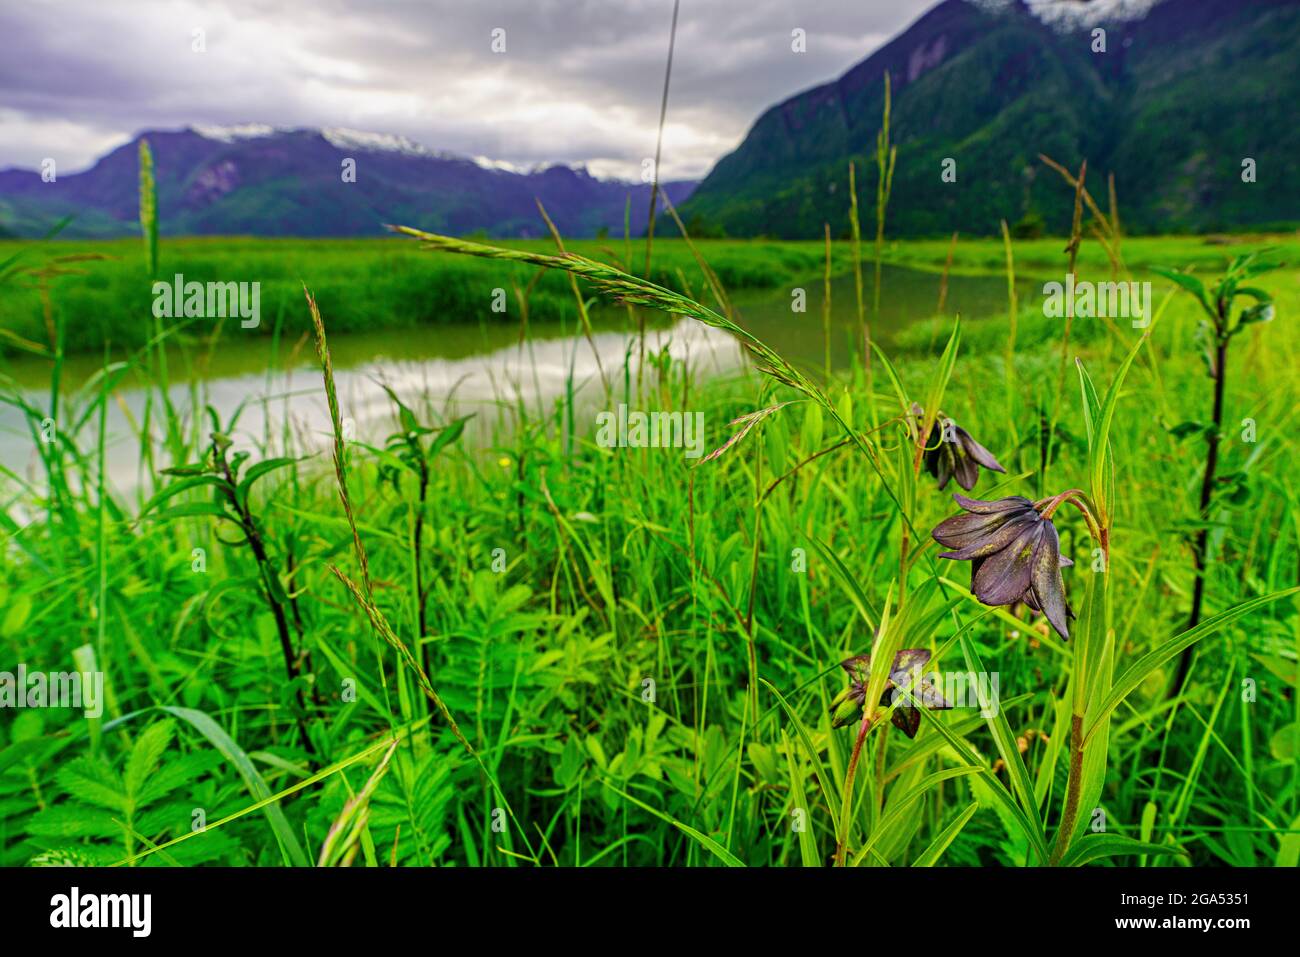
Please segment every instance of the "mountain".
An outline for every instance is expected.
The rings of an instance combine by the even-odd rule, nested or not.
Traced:
[[[583,170],[558,165],[530,172],[516,172],[429,150],[400,137],[343,130],[281,129],[253,126],[228,128],[193,127],[178,131],[150,131],[102,157],[90,169],[45,183],[37,171],[0,170],[0,227],[23,236],[41,235],[63,215],[75,215],[64,236],[116,236],[138,233],[138,142],[148,139],[155,161],[161,231],[165,234],[234,234],[314,236],[360,236],[380,234],[384,223],[406,223],[442,233],[462,234],[481,231],[497,237],[537,237],[547,232],[534,200],[540,199],[563,236],[592,236],[602,229],[621,236],[628,197],[632,232],[645,231],[651,186],[597,179]],[[694,183],[672,182],[660,186],[675,205],[689,196]],[[344,160],[355,160],[355,182],[344,182]]]
[[[1041,152],[1075,170],[1087,158],[1089,191],[1105,206],[1108,174],[1114,173],[1120,218],[1129,232],[1176,232],[1300,225],[1300,178],[1293,175],[1300,142],[1293,106],[1300,98],[1300,0],[1170,0],[1134,4],[1144,16],[1133,17],[1122,3],[1037,0],[1032,8],[1019,0],[945,0],[840,78],[767,109],[736,150],[719,162],[679,211],[698,234],[819,238],[826,222],[838,236],[848,233],[847,165],[855,160],[863,233],[874,235],[877,170],[874,155],[887,71],[892,87],[891,133],[898,152],[886,227],[889,235],[994,234],[1004,218],[1022,234],[1069,232],[1074,192],[1037,158]],[[1257,182],[1242,182],[1243,159],[1255,159]],[[941,181],[944,158],[956,160],[956,182]],[[1093,52],[1095,29],[1105,30],[1105,52]]]

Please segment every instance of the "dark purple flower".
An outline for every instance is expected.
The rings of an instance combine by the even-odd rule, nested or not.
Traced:
[[[992,501],[977,501],[955,493],[954,497],[966,512],[942,521],[932,532],[933,539],[952,550],[939,554],[943,558],[972,561],[972,591],[978,600],[989,606],[1003,606],[1021,602],[1042,613],[1061,636],[1068,639],[1067,619],[1073,616],[1066,601],[1060,569],[1073,563],[1061,555],[1058,533],[1051,519],[1043,516],[1029,499],[1013,496]]]
[[[970,491],[978,481],[979,466],[1001,473],[1006,471],[990,452],[950,418],[941,418],[935,422],[926,443],[924,461],[928,472],[938,480],[938,489],[943,490],[953,476],[964,490]],[[913,405],[913,412],[919,416],[923,413],[919,406]]]
[[[929,661],[931,654],[927,649],[903,649],[896,654],[880,702],[880,706],[888,706],[899,689],[903,689],[925,708],[935,710],[951,709],[952,705],[946,701],[934,683],[933,675],[922,675],[921,670]],[[850,676],[850,685],[833,700],[829,710],[832,715],[832,728],[839,728],[848,723],[863,704],[870,675],[870,654],[860,654],[840,663]],[[897,693],[898,703],[892,713],[891,722],[910,738],[915,737],[920,723],[919,711],[905,696]]]

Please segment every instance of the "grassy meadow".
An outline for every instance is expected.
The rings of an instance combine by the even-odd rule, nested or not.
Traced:
[[[403,238],[336,240],[189,237],[161,242],[157,276],[169,283],[178,272],[188,281],[225,281],[235,277],[261,283],[261,322],[253,334],[272,336],[278,328],[302,330],[302,282],[308,282],[321,301],[338,303],[329,328],[336,333],[427,327],[466,322],[520,323],[520,298],[526,293],[528,319],[539,322],[576,321],[576,309],[569,283],[561,274],[471,260],[429,257]],[[45,279],[47,298],[37,277],[9,285],[0,299],[0,328],[31,341],[47,343],[50,324],[62,324],[65,353],[99,352],[106,341],[124,348],[140,348],[155,333],[149,321],[153,299],[139,240],[66,240],[36,255],[37,244],[0,240],[0,264],[18,255],[17,264],[37,266],[52,258],[79,257]],[[711,268],[728,290],[770,289],[821,274],[825,251],[816,243],[719,240],[704,243]],[[683,240],[656,241],[649,274],[657,283],[682,291],[703,293],[698,266]],[[626,245],[620,240],[569,240],[565,248],[581,255],[626,264],[644,274],[644,243]],[[206,339],[213,325],[206,320],[174,333],[176,338]],[[847,244],[834,252],[833,269],[840,275],[852,269]],[[514,241],[511,247],[539,252],[554,249],[552,242]],[[509,311],[493,312],[493,289],[505,289]],[[0,337],[0,353],[22,354],[12,338]]]
[[[884,242],[882,261],[933,270],[937,305],[885,351],[859,352],[846,374],[795,368],[746,334],[725,293],[821,282],[823,244],[657,240],[647,286],[643,243],[567,242],[583,259],[555,259],[553,243],[508,243],[508,256],[453,241],[162,240],[155,274],[264,280],[262,333],[318,348],[312,385],[332,402],[332,449],[318,453],[286,426],[247,457],[229,446],[238,423],[207,407],[201,380],[181,406],[166,397],[140,242],[27,244],[0,291],[1,360],[46,363],[49,389],[0,389],[30,428],[31,458],[0,467],[0,670],[102,672],[104,713],[29,707],[0,716],[0,864],[475,866],[751,865],[1295,865],[1300,854],[1300,703],[1296,696],[1300,506],[1296,485],[1300,286],[1291,267],[1240,282],[1273,298],[1277,320],[1244,325],[1229,349],[1217,442],[1210,442],[1214,389],[1197,329],[1207,316],[1190,292],[1150,267],[1184,268],[1210,285],[1242,253],[1295,263],[1300,239],[1124,238],[1119,265],[1089,236],[1078,249],[1078,278],[1153,280],[1154,320],[1045,317],[1041,299],[1009,301],[1004,313],[958,319],[938,307],[944,271],[1063,278],[1066,239]],[[328,337],[375,325],[494,320],[484,308],[492,287],[511,289],[509,320],[585,314],[587,298],[625,300],[630,336],[643,316],[667,311],[726,329],[749,348],[748,370],[707,380],[672,358],[610,369],[599,406],[701,413],[712,455],[693,461],[674,448],[606,448],[572,391],[542,410],[502,393],[485,444],[468,443],[438,394],[392,405],[391,435],[346,436],[334,398]],[[971,433],[1006,470],[980,470],[973,498],[1051,500],[1071,618],[1068,640],[1023,603],[986,606],[973,594],[969,564],[942,558],[930,531],[961,509],[924,467],[947,418]],[[934,674],[996,676],[997,694],[945,710],[915,709],[906,697],[831,726],[851,655],[890,661],[899,649],[924,649]],[[108,481],[101,424],[126,376],[155,388],[130,441],[149,480],[134,490]],[[96,377],[61,385],[64,355],[106,349],[116,358]],[[835,239],[830,273],[852,273],[854,244]],[[858,700],[880,700],[889,674],[874,668]],[[1189,629],[1199,554],[1205,555],[1201,614]],[[1209,445],[1218,460],[1208,508],[1200,507]],[[914,738],[890,718],[919,711]],[[791,315],[820,340],[820,315]],[[213,347],[182,329],[179,349]]]

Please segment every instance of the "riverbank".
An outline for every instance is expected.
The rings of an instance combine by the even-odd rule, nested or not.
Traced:
[[[240,335],[271,336],[284,329],[299,329],[303,282],[330,306],[332,328],[339,333],[415,330],[469,324],[519,328],[527,322],[576,328],[580,319],[568,276],[518,264],[433,255],[410,239],[318,240],[213,237],[166,239],[161,243],[158,276],[171,287],[179,273],[186,284],[237,284],[246,308],[255,283],[257,316],[241,315],[232,294],[225,324]],[[49,273],[12,276],[0,288],[0,355],[53,348],[52,330],[62,328],[62,352],[102,354],[106,341],[121,349],[137,349],[154,337],[156,293],[146,273],[142,243],[136,240],[105,241],[0,242],[0,263],[19,254],[18,268]],[[800,288],[817,297],[825,270],[825,244],[813,242],[705,240],[696,245],[723,288],[732,295]],[[1282,258],[1300,259],[1300,240],[1291,235],[1264,237],[1143,237],[1126,239],[1121,249],[1126,267],[1141,272],[1154,265],[1183,265],[1203,271],[1220,267],[1240,249],[1274,245]],[[883,263],[936,273],[934,307],[917,302],[920,318],[938,311],[940,276],[1005,276],[1006,252],[998,240],[959,238],[955,245],[943,240],[888,242],[881,253]],[[707,277],[682,239],[656,238],[649,274],[657,284],[711,301]],[[1012,259],[1020,277],[1058,277],[1063,270],[1062,239],[1016,240]],[[566,243],[566,249],[585,257],[645,272],[644,241],[592,240]],[[169,297],[162,327],[176,337],[201,341],[211,336],[216,317],[179,319]],[[831,276],[842,278],[852,273],[851,243],[835,240],[831,254]],[[1110,268],[1097,244],[1084,242],[1079,268],[1097,270]],[[592,321],[607,328],[620,327],[611,310],[595,310]],[[551,253],[554,243],[522,240],[509,247]],[[871,243],[864,243],[864,278],[870,285],[873,269]]]

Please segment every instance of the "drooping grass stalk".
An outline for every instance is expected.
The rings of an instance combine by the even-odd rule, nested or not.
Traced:
[[[420,241],[426,249],[498,260],[518,262],[570,271],[591,281],[600,291],[616,300],[635,305],[648,306],[669,314],[686,316],[729,333],[738,342],[761,373],[809,397],[830,416],[868,460],[903,521],[910,525],[911,520],[883,469],[876,452],[843,416],[823,391],[766,344],[735,322],[692,299],[641,278],[630,275],[612,266],[570,253],[555,256],[523,250],[492,246],[426,232],[409,227],[393,225],[387,228]]]
[[[1123,270],[1123,264],[1119,254],[1118,213],[1114,206],[1114,199],[1112,194],[1112,216],[1103,213],[1091,194],[1066,167],[1044,154],[1039,154],[1039,159],[1046,165],[1058,173],[1070,188],[1078,191],[1092,216],[1095,228],[1094,235],[1106,253],[1116,274]]]
[[[368,555],[360,539],[347,482],[347,471],[342,422],[331,358],[323,322],[314,297],[304,285],[304,290],[313,325],[318,360],[321,364],[330,419],[333,429],[332,454],[336,481],[340,498],[352,537],[355,555],[358,561],[367,598],[373,600],[373,588],[370,575]]]
[[[311,293],[304,287],[315,334],[317,353],[321,365],[334,436],[333,441],[333,458],[338,491],[351,532],[356,556],[362,572],[364,591],[335,565],[327,565],[331,573],[342,583],[365,613],[376,635],[396,651],[399,660],[413,675],[421,692],[433,703],[455,737],[478,765],[515,825],[521,839],[535,861],[536,857],[527,832],[517,819],[514,811],[495,775],[465,736],[425,671],[402,639],[397,635],[374,600],[367,553],[361,541],[348,488],[342,424],[332,366],[324,325],[317,305]]]
[[[1076,262],[1082,239],[1082,213],[1083,209],[1082,196],[1087,170],[1087,159],[1082,162],[1076,181],[1074,205],[1070,240],[1067,246],[1068,259],[1067,276],[1076,277]],[[1058,412],[1065,379],[1074,310],[1073,300],[1065,303],[1066,321],[1062,342],[1060,374],[1059,372],[1056,400]],[[1054,426],[1056,417],[1054,412],[1053,421]]]

